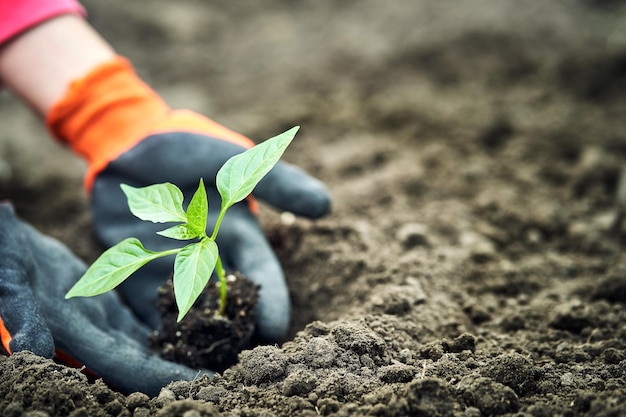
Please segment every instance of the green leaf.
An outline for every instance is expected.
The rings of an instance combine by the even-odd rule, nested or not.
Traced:
[[[171,227],[162,231],[156,232],[159,235],[170,238],[180,240],[189,240],[201,237],[199,233],[195,230],[191,228],[187,223],[179,224]]]
[[[197,189],[193,196],[186,213],[187,221],[190,229],[195,231],[197,236],[203,236],[205,233],[207,223],[208,203],[207,196],[203,180],[201,177]]]
[[[176,257],[174,268],[174,276],[173,280],[175,297],[179,311],[177,321],[180,321],[187,313],[206,286],[216,265],[218,254],[218,248],[215,242],[208,238],[204,238],[200,242],[190,244],[186,246],[180,251]]]
[[[218,172],[216,180],[218,190],[222,198],[222,208],[225,209],[242,200],[250,194],[259,182],[271,169],[279,160],[287,147],[290,144],[299,128],[297,126],[279,135],[269,139],[233,157],[226,162]]]
[[[127,198],[129,207],[132,213],[138,218],[156,223],[177,222],[187,222],[185,213],[182,207],[183,199],[183,194],[178,187],[170,183],[163,183],[137,188],[124,184],[120,185]]]
[[[155,252],[145,249],[139,240],[135,238],[127,238],[106,251],[92,264],[81,278],[67,293],[65,299],[78,296],[88,297],[98,295],[104,293],[113,289],[139,269],[144,265],[150,261],[176,252],[171,251]]]

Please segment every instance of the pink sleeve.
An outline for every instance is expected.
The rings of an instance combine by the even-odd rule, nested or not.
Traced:
[[[76,14],[85,15],[85,11],[81,5],[76,1],[72,0],[0,0],[0,45],[22,32],[50,18],[63,14]]]

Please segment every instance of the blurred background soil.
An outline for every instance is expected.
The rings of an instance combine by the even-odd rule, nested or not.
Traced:
[[[69,370],[24,354],[0,359],[2,405],[15,412],[38,410],[57,415],[89,411],[90,415],[271,415],[626,416],[626,266],[623,212],[626,200],[626,7],[619,1],[412,0],[336,2],[281,0],[246,2],[85,0],[91,22],[173,107],[192,108],[259,142],[296,124],[303,127],[285,157],[327,183],[333,196],[333,213],[323,220],[290,219],[263,206],[261,221],[284,266],[294,306],[292,339],[281,346],[261,346],[242,355],[240,363],[216,379],[173,384],[152,400],[138,394],[125,397],[74,374],[59,388],[46,388],[42,381]],[[37,118],[5,92],[0,97],[0,193],[14,202],[21,216],[62,241],[89,263],[101,252],[91,232],[87,198],[81,187],[84,164],[48,137]],[[75,392],[71,396],[53,395],[55,389]]]

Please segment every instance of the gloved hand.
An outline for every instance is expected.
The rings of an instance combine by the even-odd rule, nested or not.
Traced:
[[[113,291],[96,297],[64,299],[65,293],[86,270],[86,265],[71,253],[66,247],[56,240],[40,233],[17,217],[11,205],[5,202],[0,204],[0,334],[4,348],[10,353],[27,350],[51,359],[55,351],[80,363],[122,392],[141,391],[153,396],[157,395],[161,387],[172,381],[184,379],[191,380],[198,375],[196,371],[181,365],[165,361],[149,351],[149,329],[137,320]]]
[[[217,171],[227,159],[253,145],[250,140],[198,114],[187,111],[171,111],[155,92],[138,79],[129,63],[121,57],[101,66],[73,84],[64,98],[52,108],[47,117],[47,123],[51,131],[87,159],[89,166],[85,184],[91,192],[93,219],[98,237],[109,247],[130,236],[138,237],[148,249],[161,250],[183,244],[154,234],[168,226],[151,224],[137,219],[128,210],[125,197],[119,186],[122,182],[136,187],[169,181],[181,188],[188,202],[202,176],[209,194],[209,234],[219,211],[218,196],[214,182]],[[290,305],[288,291],[281,268],[254,214],[255,199],[232,206],[224,219],[217,239],[225,269],[238,270],[261,286],[257,325],[258,335],[268,341],[279,341],[285,337],[290,321]],[[327,214],[331,204],[326,186],[294,166],[281,162],[257,186],[254,195],[281,210],[314,218]],[[172,258],[163,258],[143,268],[119,287],[124,300],[142,320],[154,328],[158,327],[159,318],[156,308],[156,290],[172,272]]]

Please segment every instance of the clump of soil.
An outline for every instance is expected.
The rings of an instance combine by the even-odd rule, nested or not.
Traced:
[[[255,308],[258,297],[259,286],[238,273],[227,275],[227,305],[225,315],[219,315],[220,283],[209,284],[188,313],[181,321],[177,322],[178,310],[174,296],[173,282],[170,278],[159,290],[157,306],[161,314],[161,329],[153,333],[152,340],[163,358],[187,365],[193,368],[202,368],[220,372],[237,362],[238,353],[250,346],[255,327]]]

